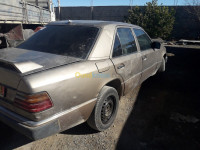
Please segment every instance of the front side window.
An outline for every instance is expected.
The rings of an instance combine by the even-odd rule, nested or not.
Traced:
[[[68,56],[84,59],[86,58],[92,47],[98,34],[99,28],[86,26],[81,26],[61,25],[49,25],[51,26],[46,26],[44,29],[39,31],[30,38],[18,46],[16,47],[19,48],[36,51],[51,53],[59,55],[63,55]]]
[[[134,29],[134,31],[138,40],[140,46],[140,50],[142,51],[146,50],[151,49],[151,43],[152,43],[150,39],[146,33],[142,30],[138,29]]]

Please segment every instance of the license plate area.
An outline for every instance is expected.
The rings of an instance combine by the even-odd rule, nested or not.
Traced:
[[[1,85],[0,86],[0,97],[4,97],[5,95],[5,87]]]

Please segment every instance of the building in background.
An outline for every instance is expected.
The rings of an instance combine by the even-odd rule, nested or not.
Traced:
[[[31,36],[38,27],[41,27],[48,23],[52,21],[55,21],[55,17],[54,8],[51,0],[5,0],[7,1],[2,1],[0,4],[0,49],[3,48],[16,46],[19,43],[25,40]]]
[[[51,1],[49,0],[24,0],[27,2],[34,5],[42,7],[48,9],[49,8],[51,4],[50,5]]]

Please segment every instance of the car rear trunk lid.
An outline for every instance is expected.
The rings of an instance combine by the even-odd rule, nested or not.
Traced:
[[[19,82],[23,76],[27,75],[41,71],[68,64],[83,60],[77,58],[59,55],[52,54],[41,52],[16,48],[8,48],[6,49],[0,49],[0,86],[6,89],[6,93],[4,97],[0,96],[1,99],[4,98],[8,100],[13,101],[15,97]]]
[[[22,75],[26,75],[40,71],[52,68],[63,65],[72,63],[83,60],[83,59],[72,57],[68,56],[58,55],[47,53],[29,50],[27,50],[16,48],[9,48],[5,49],[1,49],[0,52],[0,68],[3,68],[12,71],[16,72]]]

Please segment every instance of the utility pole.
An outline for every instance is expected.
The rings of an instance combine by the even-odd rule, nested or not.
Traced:
[[[91,11],[92,21],[93,19],[93,0],[91,0]]]
[[[61,13],[60,4],[60,0],[57,0],[58,4],[58,17],[59,15],[58,19],[61,20]]]
[[[174,6],[177,6],[178,4],[178,0],[174,0]]]
[[[134,0],[130,0],[130,5],[132,11],[133,1]]]
[[[37,7],[39,5],[38,2],[38,0],[35,1]]]
[[[49,0],[48,3],[48,5],[49,11],[53,11],[51,9],[52,0]]]

